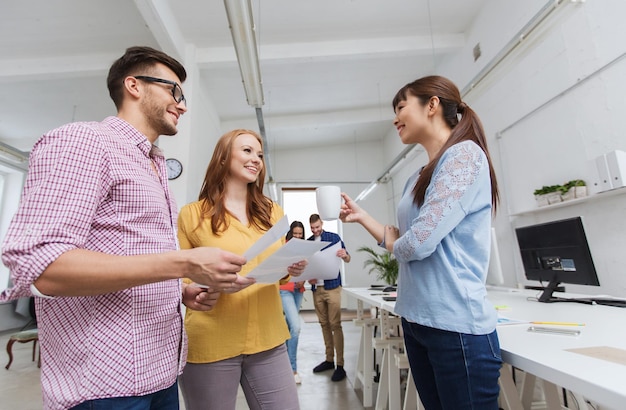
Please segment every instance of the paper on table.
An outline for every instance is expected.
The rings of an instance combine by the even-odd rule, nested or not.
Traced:
[[[244,253],[243,256],[249,261],[256,257],[268,247],[281,238],[289,231],[289,223],[286,215],[285,215]]]
[[[612,362],[617,364],[626,365],[626,350],[620,349],[615,347],[605,346],[595,346],[591,347],[566,349],[564,350],[567,351],[576,353],[603,360]]]
[[[296,238],[293,238],[262,262],[246,276],[256,278],[257,283],[274,283],[288,274],[287,269],[291,264],[307,259],[324,247],[330,244],[329,242],[319,241],[309,241]]]
[[[303,281],[311,279],[336,279],[339,273],[341,259],[336,255],[338,250],[341,248],[341,243],[337,241],[337,243],[312,255],[308,260],[308,264],[301,276],[291,278],[290,281],[293,282]]]

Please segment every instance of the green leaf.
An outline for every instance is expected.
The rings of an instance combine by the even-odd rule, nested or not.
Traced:
[[[365,261],[363,267],[365,268],[370,267],[368,274],[377,273],[377,279],[381,280],[390,285],[395,285],[397,282],[399,268],[398,263],[393,254],[387,251],[383,251],[383,253],[378,253],[369,247],[363,246],[358,249],[358,251],[365,252],[371,256]]]

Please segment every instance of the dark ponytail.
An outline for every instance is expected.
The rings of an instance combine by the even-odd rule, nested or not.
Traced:
[[[499,199],[499,194],[496,177],[488,149],[483,126],[478,116],[461,98],[458,88],[449,79],[439,76],[426,76],[406,85],[397,92],[392,104],[395,111],[400,102],[406,100],[409,94],[415,96],[422,104],[426,104],[434,96],[439,98],[444,120],[452,131],[449,138],[434,158],[423,168],[413,189],[414,201],[419,207],[423,204],[426,190],[430,183],[435,168],[444,152],[452,146],[460,142],[468,140],[475,142],[483,151],[487,157],[491,182],[492,202],[493,212],[495,213]]]

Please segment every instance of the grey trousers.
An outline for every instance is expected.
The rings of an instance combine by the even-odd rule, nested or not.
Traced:
[[[233,358],[211,363],[203,363],[199,364],[187,363],[179,379],[179,383],[187,410],[234,410],[236,406],[237,393],[240,384],[245,395],[248,406],[251,410],[276,410],[299,409],[298,393],[285,344],[269,350],[251,355],[240,355]]]

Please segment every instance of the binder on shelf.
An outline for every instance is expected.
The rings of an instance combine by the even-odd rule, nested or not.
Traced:
[[[626,186],[626,152],[618,150],[610,152],[605,155],[612,189],[621,187]]]
[[[613,187],[609,170],[607,158],[606,153],[597,157],[595,161],[596,168],[597,172],[597,179],[593,183],[594,187],[597,192],[601,192],[609,190],[613,188]]]

